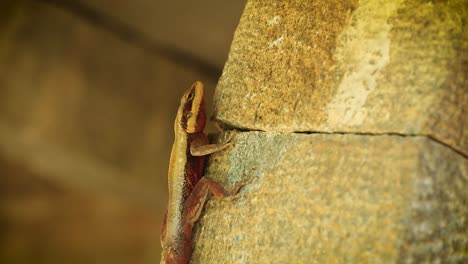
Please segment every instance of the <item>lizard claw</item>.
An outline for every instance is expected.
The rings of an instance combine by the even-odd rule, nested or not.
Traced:
[[[223,133],[222,136],[221,142],[224,144],[228,144],[232,146],[234,146],[234,141],[233,143],[234,135],[235,133],[231,131],[227,131]]]

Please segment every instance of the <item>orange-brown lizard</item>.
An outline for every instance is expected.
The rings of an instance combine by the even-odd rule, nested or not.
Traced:
[[[161,236],[164,259],[167,264],[177,264],[188,263],[191,256],[192,246],[191,242],[193,226],[198,219],[201,213],[209,192],[213,194],[219,199],[236,193],[243,184],[238,184],[231,193],[214,181],[204,176],[205,162],[208,155],[228,147],[232,143],[209,144],[208,138],[203,131],[206,123],[206,117],[203,84],[197,81],[183,96],[176,117],[174,125],[175,139],[172,149],[169,166],[168,179],[169,194],[167,211],[163,222]]]

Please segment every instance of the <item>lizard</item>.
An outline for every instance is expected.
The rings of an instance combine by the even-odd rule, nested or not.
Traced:
[[[207,135],[203,132],[206,122],[206,114],[203,84],[197,80],[184,94],[181,100],[174,123],[174,131],[175,137],[170,158],[168,174],[168,187],[169,193],[167,210],[163,221],[161,233],[161,242],[163,250],[163,254],[166,264],[181,264],[190,262],[192,247],[192,230],[195,223],[199,218],[209,193],[218,198],[224,198],[236,194],[244,184],[238,184],[232,191],[228,191],[215,181],[204,176],[205,164],[207,155],[224,149],[232,144],[229,139],[225,143],[210,144]]]

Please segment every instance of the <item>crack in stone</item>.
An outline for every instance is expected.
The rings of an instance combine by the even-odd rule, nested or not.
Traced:
[[[421,137],[426,138],[443,146],[451,150],[460,155],[466,159],[468,159],[468,153],[466,153],[461,150],[455,148],[451,145],[431,135],[421,134],[407,134],[396,132],[358,132],[336,131],[331,132],[323,131],[293,131],[291,132],[283,132],[286,134],[325,134],[334,135],[332,134],[341,135],[346,135],[369,136],[388,136],[409,137],[407,138],[414,137]],[[283,133],[279,131],[267,131],[259,129],[251,129],[238,127],[221,122],[217,120],[218,124],[225,130],[237,131],[242,132],[276,132]]]
[[[160,56],[165,57],[177,64],[188,65],[199,70],[208,75],[217,78],[221,75],[221,70],[203,59],[182,50],[172,48],[168,45],[163,44],[150,39],[149,37],[116,18],[106,15],[79,1],[73,0],[41,0],[41,1],[63,9],[76,15],[91,24],[106,30],[125,42],[141,47],[151,53]],[[446,147],[457,153],[468,160],[468,154],[461,150],[456,149],[451,145],[431,135],[417,134],[406,134],[395,132],[352,132],[336,131],[332,132],[320,131],[294,131],[288,133],[299,134],[329,134],[350,135],[373,136],[389,136],[412,137],[425,137]],[[216,120],[227,130],[234,130],[244,132],[258,131],[261,132],[267,132],[269,131],[242,128],[226,124]]]

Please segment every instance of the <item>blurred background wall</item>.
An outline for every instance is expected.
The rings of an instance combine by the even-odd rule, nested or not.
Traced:
[[[228,1],[206,0],[194,1],[52,0],[1,0],[0,5],[0,263],[158,263],[160,256],[159,228],[166,203],[167,165],[173,138],[173,119],[182,93],[197,79],[206,83],[209,102],[227,56],[231,40],[246,1]]]

